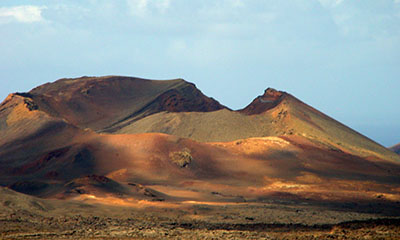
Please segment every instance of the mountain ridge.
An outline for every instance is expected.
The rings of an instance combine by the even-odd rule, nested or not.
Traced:
[[[195,85],[182,79],[166,80],[150,80],[139,78],[116,76],[97,77],[65,78],[51,83],[47,83],[37,87],[26,93],[18,93],[14,95],[22,97],[25,104],[31,110],[37,110],[46,114],[51,118],[60,120],[82,129],[88,129],[101,133],[115,133],[132,134],[148,132],[157,132],[170,134],[205,142],[231,141],[251,137],[259,137],[289,135],[300,135],[327,144],[333,148],[365,156],[370,155],[395,161],[400,161],[398,157],[379,144],[304,103],[291,94],[271,88],[267,88],[262,95],[255,98],[249,105],[242,109],[234,111],[222,105],[217,101],[204,95]]]
[[[257,201],[270,198],[313,199],[320,201],[358,198],[370,201],[378,196],[388,201],[399,200],[400,156],[374,142],[310,106],[288,93],[269,88],[242,110],[233,111],[201,93],[194,85],[180,79],[160,81],[114,76],[71,79],[63,79],[37,87],[27,93],[10,94],[0,105],[0,171],[0,185],[43,198],[78,198],[89,195],[100,197],[109,194],[118,198],[122,196],[147,199],[174,201],[192,200],[199,201]]]

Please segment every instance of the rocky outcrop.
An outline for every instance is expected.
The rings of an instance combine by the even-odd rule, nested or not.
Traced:
[[[243,109],[239,110],[239,112],[249,115],[260,114],[269,110],[277,106],[288,94],[284,92],[275,90],[276,89],[271,88],[267,88],[264,93],[263,95],[259,96],[253,100],[250,104]]]

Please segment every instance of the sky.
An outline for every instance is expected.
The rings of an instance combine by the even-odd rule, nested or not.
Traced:
[[[269,87],[288,92],[312,106],[385,146],[390,146],[400,142],[400,95],[400,0],[188,0],[117,0],[113,1],[97,0],[78,1],[74,0],[39,0],[33,1],[11,0],[0,0],[0,98],[4,99],[9,93],[29,91],[33,87],[67,77],[117,75],[132,76],[153,79],[167,79],[182,78],[193,83],[207,95],[234,109],[243,108]]]

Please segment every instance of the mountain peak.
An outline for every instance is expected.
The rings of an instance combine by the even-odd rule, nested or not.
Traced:
[[[257,97],[247,106],[243,109],[239,110],[239,112],[249,115],[259,114],[264,112],[278,105],[281,101],[287,94],[283,91],[279,91],[273,88],[267,88],[264,92],[264,94]]]
[[[264,97],[277,99],[283,95],[284,93],[284,92],[276,90],[277,89],[271,88],[267,88],[264,92],[264,94],[260,97]]]

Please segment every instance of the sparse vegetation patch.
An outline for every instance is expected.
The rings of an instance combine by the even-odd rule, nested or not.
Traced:
[[[187,148],[185,148],[181,151],[170,152],[169,156],[171,161],[176,164],[180,167],[182,168],[186,167],[191,163],[193,159],[189,149]]]

